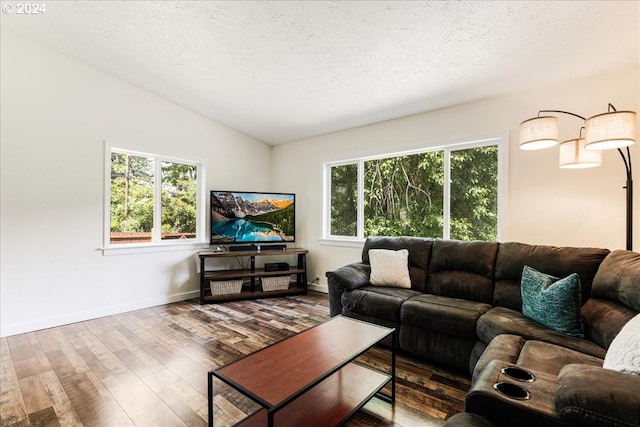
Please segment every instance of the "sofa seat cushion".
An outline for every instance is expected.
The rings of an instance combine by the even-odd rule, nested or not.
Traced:
[[[461,370],[469,370],[469,361],[476,342],[477,338],[471,338],[456,336],[411,325],[402,322],[399,329],[399,343],[402,350],[420,357],[424,357],[436,362]]]
[[[515,363],[519,366],[537,371],[546,373],[557,376],[562,368],[566,365],[571,364],[578,364],[602,367],[603,359],[560,346],[536,340],[530,340],[525,342]]]
[[[545,373],[556,376],[565,365],[576,363],[592,366],[602,367],[603,359],[542,341],[528,340],[516,335],[504,334],[498,336],[491,341],[478,361],[473,371],[472,379],[474,383],[482,371],[494,360],[498,360],[507,365],[516,365],[528,370]]]
[[[406,301],[401,308],[401,322],[405,324],[454,336],[469,338],[476,338],[476,324],[481,315],[488,311],[492,307],[488,304],[430,294],[421,294]]]
[[[376,286],[368,285],[342,294],[341,300],[344,310],[394,322],[400,322],[400,308],[404,302],[410,298],[420,294],[419,292],[408,289],[401,288]]]
[[[477,330],[477,336],[484,342],[488,344],[495,337],[502,334],[511,334],[518,335],[527,340],[537,340],[546,342],[568,348],[603,359],[606,353],[605,349],[590,341],[575,337],[571,337],[552,330],[532,320],[527,318],[520,312],[504,307],[493,307],[478,319]]]

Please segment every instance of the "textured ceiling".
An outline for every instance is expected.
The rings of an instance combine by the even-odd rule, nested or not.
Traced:
[[[45,15],[33,16],[2,13],[1,27],[11,31],[272,145],[521,90],[600,73],[609,69],[640,62],[640,1],[213,1],[47,1]]]

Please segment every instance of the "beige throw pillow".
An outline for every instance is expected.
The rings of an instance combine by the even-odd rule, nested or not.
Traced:
[[[411,283],[408,266],[408,259],[409,251],[406,249],[397,250],[375,249],[369,249],[369,257],[371,268],[370,282],[372,285],[411,288]]]
[[[640,314],[638,314],[624,325],[623,327],[613,340],[610,345],[605,356],[603,367],[609,369],[617,370],[617,371],[640,375]]]

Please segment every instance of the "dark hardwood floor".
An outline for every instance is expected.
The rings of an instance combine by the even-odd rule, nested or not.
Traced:
[[[0,393],[0,425],[8,426],[205,426],[207,418],[207,372],[329,319],[327,294],[311,292],[304,296],[205,305],[201,306],[194,300],[165,305],[0,339],[1,372]],[[347,426],[441,426],[448,417],[463,410],[465,392],[471,387],[468,375],[400,354],[397,361],[397,398],[394,406],[375,398],[349,420]],[[215,426],[231,425],[258,407],[221,383],[215,382]],[[378,346],[359,358],[361,364],[383,368],[388,366],[389,351]]]

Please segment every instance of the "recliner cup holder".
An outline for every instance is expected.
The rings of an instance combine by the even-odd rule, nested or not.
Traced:
[[[517,367],[504,367],[501,371],[503,374],[512,379],[517,381],[530,382],[534,382],[535,378],[534,374],[527,370]]]
[[[531,398],[530,392],[524,388],[518,385],[506,382],[498,382],[493,385],[493,388],[502,394],[510,398],[518,400],[527,400]]]

